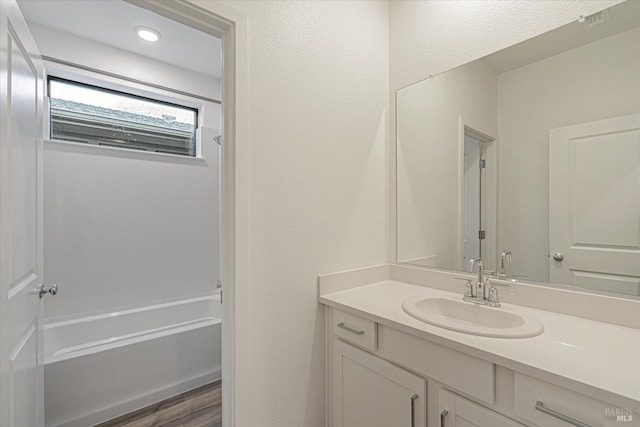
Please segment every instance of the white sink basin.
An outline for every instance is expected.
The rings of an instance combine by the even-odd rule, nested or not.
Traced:
[[[540,335],[544,330],[544,326],[538,319],[518,313],[510,309],[490,307],[454,299],[418,296],[406,299],[402,305],[403,310],[411,316],[421,321],[440,327],[469,334],[488,337],[511,338],[525,338]]]

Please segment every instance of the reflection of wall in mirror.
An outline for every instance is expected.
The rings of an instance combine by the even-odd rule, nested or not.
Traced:
[[[500,141],[499,150],[499,250],[511,250],[515,256],[512,271],[532,277],[536,280],[548,281],[549,277],[549,184],[548,179],[549,129],[640,112],[640,29],[634,29],[605,38],[529,65],[498,75],[498,133]]]
[[[399,261],[425,265],[420,259],[432,255],[438,256],[438,268],[461,269],[455,256],[457,209],[456,164],[458,153],[454,142],[460,129],[454,120],[461,115],[472,126],[484,132],[498,136],[499,158],[499,218],[497,252],[510,251],[514,253],[514,263],[509,267],[512,273],[543,281],[549,279],[548,240],[548,156],[549,130],[558,127],[640,112],[640,50],[638,44],[640,28],[611,36],[514,70],[496,74],[481,61],[476,61],[398,91],[397,200],[397,256]],[[496,110],[483,101],[498,97]],[[493,119],[497,130],[490,128]]]
[[[431,258],[430,265],[450,269],[458,269],[462,266],[458,251],[462,238],[455,238],[459,233],[458,200],[459,184],[459,121],[461,116],[467,126],[489,135],[496,135],[497,77],[483,62],[476,61],[399,91],[397,95],[398,120],[397,183],[398,260],[402,262],[414,262],[423,265],[422,259]],[[433,264],[433,258],[437,258],[437,265]]]
[[[560,1],[548,2],[532,2],[528,0],[514,0],[509,2],[497,1],[474,2],[398,1],[389,3],[389,50],[390,54],[389,75],[391,94],[430,75],[436,74],[476,59],[574,21],[580,16],[586,16],[620,3],[625,0],[597,0],[586,2]],[[398,164],[392,165],[391,184],[391,196],[396,198],[398,203],[390,214],[393,221],[391,236],[396,245],[390,252],[397,261],[410,259],[411,254],[401,252],[405,246],[402,240],[414,236],[409,227],[405,227],[405,236],[400,236],[401,219],[399,190],[401,186],[401,172],[399,168],[400,157],[396,150],[394,130],[398,128],[397,115],[390,115],[390,125],[392,132],[390,150],[393,159],[397,153]],[[406,249],[410,252],[416,250],[414,238]],[[396,99],[392,97],[390,108],[393,112],[396,106]]]
[[[580,16],[587,16],[625,1],[621,0],[597,0],[581,1],[565,0],[543,1],[519,0],[487,0],[483,1],[389,1],[390,88],[393,93],[430,75],[440,73],[536,36],[574,21]]]

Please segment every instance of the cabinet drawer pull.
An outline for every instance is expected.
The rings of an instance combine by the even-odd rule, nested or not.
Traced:
[[[441,412],[440,417],[440,427],[445,427],[445,419],[448,414],[448,410],[445,410]]]
[[[418,398],[418,394],[413,394],[411,397],[411,427],[416,427],[415,420],[415,402],[417,399]]]
[[[543,402],[537,400],[535,407],[536,410],[546,414],[563,421],[571,425],[578,427],[590,427],[589,425],[581,422],[570,417],[548,408],[544,406]]]
[[[351,328],[343,323],[339,323],[336,325],[340,328],[352,333],[360,336],[365,334],[365,331],[361,330],[358,330]]]

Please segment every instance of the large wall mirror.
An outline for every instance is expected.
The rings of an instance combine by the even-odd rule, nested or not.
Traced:
[[[454,270],[465,270],[470,259],[482,258],[486,269],[505,279],[531,280],[624,296],[640,296],[640,1],[628,1],[519,44],[399,90],[397,94],[397,262]]]

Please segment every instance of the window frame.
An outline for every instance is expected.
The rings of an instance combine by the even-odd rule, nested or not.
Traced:
[[[43,129],[45,143],[63,144],[70,146],[87,147],[91,149],[121,152],[123,157],[131,157],[145,156],[159,160],[192,162],[205,160],[202,154],[201,128],[204,124],[205,113],[203,109],[208,108],[208,103],[186,95],[176,94],[139,83],[130,82],[116,77],[106,76],[71,66],[57,64],[45,61],[44,95],[45,105],[43,118],[45,122]],[[51,129],[51,123],[50,80],[57,80],[131,97],[194,111],[196,115],[195,124],[195,152],[193,156],[185,154],[179,154],[138,149],[126,147],[115,147],[111,145],[100,145],[76,141],[52,138]]]

